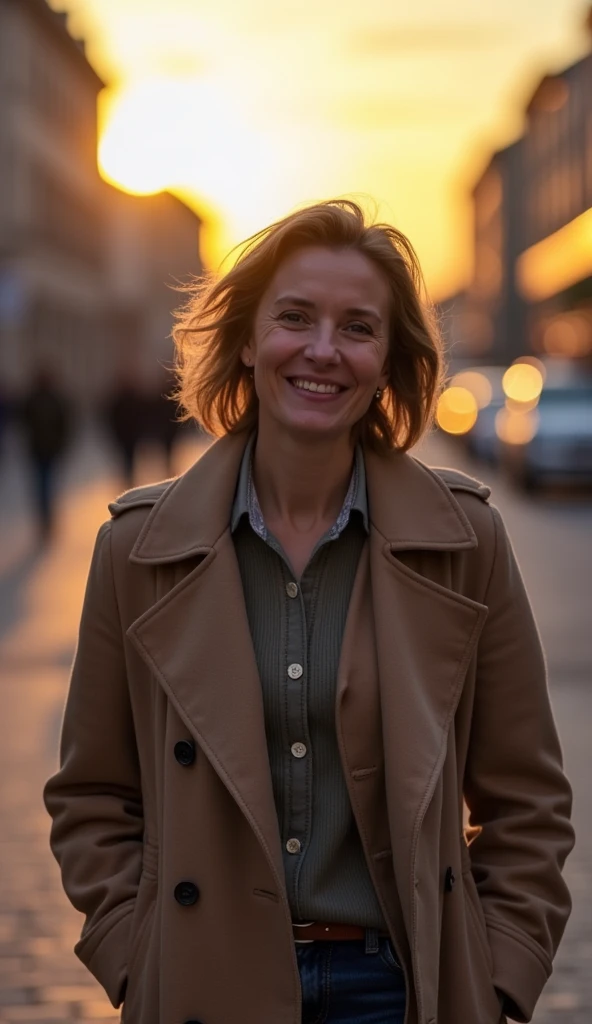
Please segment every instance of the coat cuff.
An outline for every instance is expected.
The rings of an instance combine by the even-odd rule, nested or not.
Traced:
[[[501,930],[488,923],[488,937],[493,959],[493,985],[504,997],[504,1011],[511,1019],[525,1024],[531,1020],[538,1000],[551,972],[551,963],[547,969],[542,958],[521,941],[505,930]]]
[[[134,899],[108,914],[88,935],[83,935],[74,948],[75,953],[104,989],[112,1005],[116,1008],[120,1006],[124,997],[127,978],[127,958],[129,943],[130,929]]]

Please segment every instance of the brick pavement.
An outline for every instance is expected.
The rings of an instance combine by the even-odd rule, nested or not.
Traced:
[[[119,1019],[100,988],[71,952],[80,931],[81,919],[64,898],[57,867],[47,847],[49,821],[41,801],[42,784],[55,767],[59,727],[86,574],[94,535],[106,512],[106,503],[119,488],[106,461],[88,451],[68,473],[68,500],[62,506],[55,546],[44,552],[35,552],[30,525],[21,507],[0,513],[0,663],[2,674],[0,729],[0,822],[0,1022],[105,1024]],[[592,789],[589,785],[589,728],[592,706],[586,679],[557,681],[552,693],[566,751],[567,766],[576,788],[576,818],[580,840],[567,871],[576,903],[556,965],[556,970],[540,1002],[534,1024],[589,1024],[592,1019]]]
[[[0,507],[0,779],[0,1022],[106,1024],[120,1019],[99,986],[71,951],[80,933],[82,918],[68,903],[63,893],[58,868],[48,848],[49,819],[42,803],[42,787],[47,777],[55,770],[61,717],[92,545],[100,523],[108,516],[107,503],[123,487],[113,472],[110,456],[100,439],[88,433],[62,473],[62,495],[54,544],[44,552],[36,548],[33,526],[26,506],[27,484],[15,450],[11,447],[0,470],[0,492],[4,498]],[[138,483],[161,475],[162,471],[147,452],[139,461]],[[179,472],[193,455],[192,446],[179,452]]]

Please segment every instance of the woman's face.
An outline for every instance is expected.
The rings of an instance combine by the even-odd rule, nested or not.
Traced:
[[[350,436],[351,429],[365,414],[374,398],[376,389],[385,387],[388,379],[387,364],[390,323],[390,292],[386,279],[376,265],[359,251],[307,246],[295,252],[282,262],[261,299],[256,313],[252,338],[241,354],[243,361],[254,368],[254,382],[259,401],[259,426],[282,430],[307,438]]]

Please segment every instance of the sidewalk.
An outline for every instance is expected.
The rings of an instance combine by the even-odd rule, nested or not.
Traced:
[[[60,721],[95,525],[107,516],[106,501],[112,496],[114,483],[103,450],[85,438],[65,468],[61,489],[59,521],[55,545],[44,551],[36,549],[33,525],[27,506],[26,479],[13,449],[3,465],[0,523],[0,661],[2,680],[2,713],[0,717],[0,770],[4,782],[0,790],[0,1021],[58,1024],[68,1021],[100,1023],[120,1019],[97,984],[71,952],[80,932],[81,919],[65,900],[56,864],[48,849],[49,819],[42,804],[41,791],[46,778],[55,770]]]
[[[80,934],[82,919],[70,906],[63,892],[57,866],[48,848],[49,820],[41,798],[44,781],[56,769],[60,725],[88,567],[96,530],[108,516],[107,503],[124,488],[116,474],[112,455],[100,436],[87,431],[69,458],[61,476],[55,541],[46,550],[38,549],[27,499],[27,477],[19,460],[18,445],[12,441],[1,468],[0,539],[0,771],[3,782],[0,793],[0,1022],[106,1024],[119,1019],[103,991],[71,951]],[[148,452],[139,468],[139,482],[163,473]],[[190,459],[191,452],[179,452],[181,462]]]

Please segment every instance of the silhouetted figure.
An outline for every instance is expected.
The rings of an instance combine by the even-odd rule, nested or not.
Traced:
[[[147,408],[146,422],[147,436],[151,441],[155,441],[163,451],[165,466],[165,477],[173,476],[172,456],[174,443],[178,435],[181,425],[177,419],[177,404],[169,397],[174,385],[172,377],[163,372],[156,389],[151,396],[146,398]]]
[[[4,453],[4,440],[9,417],[9,405],[7,396],[2,384],[0,381],[0,462]]]
[[[125,486],[130,488],[133,484],[135,459],[138,444],[146,435],[147,405],[147,397],[135,382],[131,375],[125,374],[120,380],[105,405],[105,415],[108,426],[120,455]]]
[[[56,384],[49,369],[41,369],[36,373],[29,391],[22,400],[20,406],[20,420],[29,457],[33,479],[33,495],[36,514],[42,539],[47,539],[52,531],[54,520],[54,488],[56,468],[67,447],[71,433],[71,411],[69,401]]]

